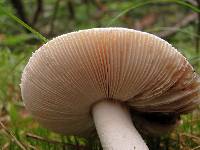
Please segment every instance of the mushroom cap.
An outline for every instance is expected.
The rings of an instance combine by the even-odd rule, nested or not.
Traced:
[[[110,100],[117,101],[124,104],[131,109],[144,113],[159,112],[168,113],[173,112],[180,114],[189,112],[195,108],[200,100],[200,79],[184,56],[167,42],[151,34],[131,29],[119,28],[95,28],[93,29],[83,30],[62,35],[53,39],[41,47],[33,54],[25,68],[22,75],[21,86],[22,97],[26,107],[37,120],[46,127],[63,134],[84,135],[90,134],[94,129],[91,113],[92,106],[102,100]]]

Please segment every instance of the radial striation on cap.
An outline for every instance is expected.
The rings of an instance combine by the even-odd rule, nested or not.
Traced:
[[[186,113],[194,109],[200,101],[199,97],[200,89],[200,79],[184,56],[179,53],[175,48],[165,41],[151,34],[146,33],[130,29],[118,28],[95,28],[62,35],[48,42],[40,48],[33,54],[23,72],[21,84],[22,97],[26,106],[36,119],[45,126],[53,130],[63,134],[84,135],[91,133],[94,129],[94,125],[91,115],[91,107],[95,104],[102,100],[115,101],[126,104],[131,109],[143,112],[169,112]]]

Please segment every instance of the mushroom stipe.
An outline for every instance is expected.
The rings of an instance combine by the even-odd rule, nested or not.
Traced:
[[[98,28],[83,30],[62,35],[53,39],[38,49],[31,57],[22,74],[21,85],[22,98],[27,109],[42,125],[58,133],[69,135],[90,136],[96,129],[102,145],[105,150],[142,150],[148,149],[144,141],[137,130],[143,128],[153,134],[163,129],[163,132],[167,132],[176,126],[181,114],[188,113],[197,107],[200,101],[200,82],[199,77],[195,72],[185,57],[167,42],[151,34],[131,29],[119,28]],[[159,118],[171,118],[169,122],[163,119],[156,121],[148,116],[153,115]],[[152,126],[156,128],[157,130],[151,130]]]

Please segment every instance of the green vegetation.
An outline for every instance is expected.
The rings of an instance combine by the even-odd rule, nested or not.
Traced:
[[[199,62],[200,58],[200,0],[152,0],[120,1],[108,0],[110,1],[98,0],[70,0],[66,1],[56,0],[40,0],[36,1],[32,0],[28,1],[18,0],[18,6],[22,3],[21,12],[16,6],[15,0],[11,1],[1,0],[0,5],[0,148],[13,150],[24,149],[65,149],[69,150],[80,149],[101,149],[98,139],[85,139],[72,136],[62,136],[52,132],[40,126],[28,113],[25,109],[20,94],[20,80],[22,71],[29,58],[34,51],[49,39],[55,36],[77,30],[96,27],[118,26],[137,29],[153,33],[167,40],[184,54],[193,65],[198,73],[200,70]],[[191,149],[196,150],[200,149],[200,110],[197,110],[192,113],[181,117],[180,126],[171,133],[160,138],[154,138],[149,143],[153,145],[151,149],[189,150]]]

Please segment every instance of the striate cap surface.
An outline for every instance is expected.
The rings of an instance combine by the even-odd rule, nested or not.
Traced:
[[[93,29],[83,30],[62,35],[53,39],[38,49],[31,57],[23,72],[21,82],[21,87],[22,97],[26,107],[37,120],[45,126],[55,131],[63,134],[84,135],[91,133],[94,129],[91,113],[92,106],[102,100],[111,100],[119,102],[138,112],[147,113],[155,112],[168,113],[175,112],[178,114],[187,113],[194,109],[200,101],[200,83],[199,76],[196,74],[186,58],[167,42],[151,34],[130,29],[120,28],[95,28]]]

